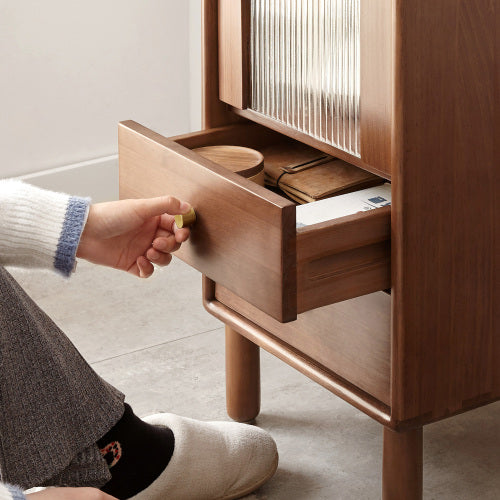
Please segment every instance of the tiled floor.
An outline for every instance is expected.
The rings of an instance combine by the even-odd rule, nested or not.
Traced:
[[[84,262],[79,263],[77,272],[69,281],[44,271],[10,270],[40,305],[68,335],[100,374],[123,391],[138,414],[143,415],[162,410],[202,419],[227,419],[224,406],[224,338],[222,324],[205,312],[201,304],[201,276],[175,259],[172,264],[148,280],[141,280],[113,270],[95,267]],[[277,441],[280,453],[280,466],[274,478],[248,499],[304,500],[363,499],[380,499],[381,475],[382,427],[372,420],[268,354],[262,353],[262,412],[256,423],[271,432]],[[426,427],[424,434],[424,498],[444,500],[500,499],[500,402]]]

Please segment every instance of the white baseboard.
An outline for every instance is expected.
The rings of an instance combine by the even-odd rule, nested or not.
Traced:
[[[97,202],[115,200],[119,198],[118,177],[118,155],[113,155],[62,167],[55,168],[21,176],[17,178],[42,188],[68,193],[74,195],[91,197],[93,202]]]

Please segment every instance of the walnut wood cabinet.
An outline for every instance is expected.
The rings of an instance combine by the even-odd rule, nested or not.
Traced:
[[[359,30],[359,93],[359,109],[355,108],[355,146],[343,147],[294,126],[294,119],[278,120],[252,108],[259,91],[253,81],[260,71],[255,59],[263,27],[253,19],[259,7],[246,0],[205,0],[203,4],[204,131],[168,139],[133,122],[123,122],[119,129],[121,197],[138,197],[172,193],[192,203],[199,216],[190,241],[179,251],[179,257],[205,274],[203,296],[206,309],[226,324],[228,413],[237,420],[251,420],[259,413],[259,347],[264,348],[384,425],[383,499],[422,498],[422,429],[424,425],[500,399],[499,231],[498,102],[498,74],[495,30],[497,23],[495,2],[476,0],[437,0],[431,3],[420,0],[344,0],[344,7],[351,10]],[[377,174],[392,182],[392,206],[296,229],[294,203],[197,155],[192,148],[217,144],[244,145],[259,149],[288,142],[301,141]],[[284,70],[276,96],[284,102],[296,91],[287,85],[288,61],[281,54]],[[286,23],[275,27],[285,37],[292,32]],[[311,2],[328,10],[339,2]],[[281,2],[286,11],[299,2]],[[330,102],[321,93],[316,102]],[[326,18],[322,10],[316,19]],[[314,44],[314,32],[307,32]]]

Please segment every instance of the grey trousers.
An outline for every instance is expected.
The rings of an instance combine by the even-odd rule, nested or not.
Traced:
[[[110,478],[109,470],[95,443],[121,418],[124,410],[124,396],[95,373],[64,334],[30,298],[6,270],[0,267],[0,480],[27,488],[35,486],[103,486]]]

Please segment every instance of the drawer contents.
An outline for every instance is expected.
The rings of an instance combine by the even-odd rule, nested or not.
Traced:
[[[391,185],[387,183],[378,186],[353,192],[346,194],[329,198],[305,205],[301,205],[296,208],[296,227],[302,227],[323,222],[357,213],[391,205]]]
[[[261,150],[265,159],[265,177],[267,185],[279,188],[289,197],[300,204],[311,202],[377,185],[385,182],[381,178],[339,159],[334,158],[322,152],[298,142],[286,142],[278,145],[272,145]]]
[[[240,146],[224,145],[217,145],[213,146],[207,146],[193,149],[197,154],[214,162],[260,185],[264,185],[264,157],[259,151],[249,148]]]

